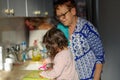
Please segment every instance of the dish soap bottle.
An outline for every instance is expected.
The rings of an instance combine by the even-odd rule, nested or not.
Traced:
[[[38,47],[38,43],[37,40],[34,40],[34,44],[33,42],[34,48],[32,52],[32,60],[35,61],[40,61],[41,57],[40,51]]]

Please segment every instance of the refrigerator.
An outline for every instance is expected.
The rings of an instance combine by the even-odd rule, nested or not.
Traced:
[[[96,27],[100,26],[99,25],[99,0],[75,0],[77,7],[77,15],[88,20]]]

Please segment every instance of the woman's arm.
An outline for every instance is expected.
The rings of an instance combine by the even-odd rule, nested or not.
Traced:
[[[96,66],[94,76],[94,80],[100,80],[101,76],[102,68],[103,68],[103,64],[98,64],[100,63],[96,64]]]

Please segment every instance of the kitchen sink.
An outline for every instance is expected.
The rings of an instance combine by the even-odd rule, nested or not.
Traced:
[[[23,70],[39,70],[39,67],[42,66],[42,63],[38,61],[26,61],[25,64],[20,68]]]

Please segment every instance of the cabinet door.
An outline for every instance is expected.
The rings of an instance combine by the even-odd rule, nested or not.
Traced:
[[[30,17],[31,15],[31,17],[35,16],[34,13],[37,9],[37,6],[36,1],[39,1],[37,0],[27,0],[27,6],[28,16]]]
[[[5,11],[8,7],[7,2],[7,0],[0,0],[0,16],[2,17],[3,16],[7,16],[7,13],[6,15]]]
[[[44,3],[45,0],[38,0],[37,4],[37,8],[39,12],[40,10],[40,16],[43,17],[44,17],[45,6]]]
[[[28,0],[28,16],[34,16],[45,17],[46,15],[47,12],[49,17],[50,15],[50,17],[53,16],[53,0]]]
[[[52,17],[54,13],[53,8],[53,0],[43,0],[45,5],[44,9],[45,7],[45,12],[48,12],[48,16]]]
[[[43,4],[43,0],[28,0],[27,3],[28,12],[28,16],[32,17],[36,16],[34,17],[38,16],[41,16],[43,11],[43,7],[44,9]]]
[[[1,6],[0,11],[1,11],[0,16],[7,17],[20,16],[26,16],[25,12],[26,14],[25,10],[26,12],[25,4],[25,0],[0,0],[0,8]]]
[[[1,13],[0,11],[0,16],[12,17],[16,16],[14,17],[18,16],[16,17],[38,17],[36,16],[41,17],[45,17],[48,13],[48,16],[51,16],[49,17],[53,16],[53,0],[0,0],[0,9]]]
[[[19,16],[17,17],[21,16],[19,17],[24,16],[26,16],[26,7],[25,0],[9,0],[10,11],[11,10],[13,9],[14,14],[12,15],[15,16]]]

